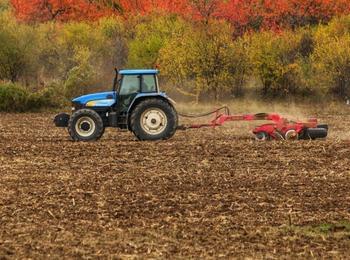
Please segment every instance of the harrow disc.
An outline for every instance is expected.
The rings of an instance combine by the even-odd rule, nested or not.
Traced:
[[[296,130],[290,130],[286,132],[285,136],[285,140],[298,140],[299,138],[299,136]]]
[[[270,139],[269,135],[267,135],[269,134],[263,131],[259,132],[258,131],[255,135],[255,139],[258,141],[266,141]]]

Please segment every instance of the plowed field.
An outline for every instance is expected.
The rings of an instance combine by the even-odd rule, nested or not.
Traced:
[[[330,124],[331,134],[327,140],[286,142],[277,141],[257,142],[251,139],[248,126],[243,124],[236,128],[234,123],[215,129],[190,130],[177,133],[171,140],[154,142],[137,142],[131,133],[108,129],[101,141],[89,143],[73,143],[65,130],[55,128],[52,123],[53,114],[0,114],[0,258],[51,258],[94,257],[125,258],[131,257],[148,258],[188,258],[251,257],[255,258],[306,257],[336,257],[344,258],[350,256],[350,143],[348,139],[350,126],[350,116],[320,115],[323,121]]]

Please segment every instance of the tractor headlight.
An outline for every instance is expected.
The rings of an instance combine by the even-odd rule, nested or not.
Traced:
[[[90,101],[86,103],[86,106],[89,107],[93,107],[97,104],[96,103],[95,101]]]

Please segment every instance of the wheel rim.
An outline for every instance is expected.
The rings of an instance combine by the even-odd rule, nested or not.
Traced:
[[[88,137],[92,135],[95,131],[96,127],[96,125],[93,119],[89,117],[82,117],[78,119],[75,125],[75,129],[78,135],[82,136],[83,137]]]
[[[267,133],[263,132],[258,132],[257,134],[256,132],[255,138],[256,140],[261,141],[266,141],[268,137]]]
[[[163,132],[165,129],[167,125],[167,117],[163,110],[156,108],[150,108],[152,109],[148,109],[142,113],[140,120],[140,124],[142,129],[148,134],[153,135],[157,135]]]
[[[297,131],[293,130],[290,130],[286,132],[285,137],[286,140],[297,140],[299,136],[298,135]]]

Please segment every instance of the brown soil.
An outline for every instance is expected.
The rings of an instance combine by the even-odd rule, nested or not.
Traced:
[[[350,255],[350,143],[347,139],[350,126],[350,116],[323,115],[324,121],[330,123],[333,132],[326,141],[269,142],[261,143],[251,139],[248,126],[231,124],[223,128],[180,131],[171,140],[154,142],[137,142],[131,133],[108,129],[101,141],[90,143],[75,143],[70,140],[65,129],[56,129],[52,124],[53,114],[0,114],[0,258],[18,258],[105,257],[116,258],[139,257],[164,258],[235,257],[273,258],[288,257],[346,257]],[[326,223],[336,224],[339,228],[321,229]]]

